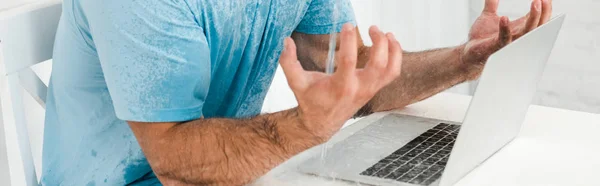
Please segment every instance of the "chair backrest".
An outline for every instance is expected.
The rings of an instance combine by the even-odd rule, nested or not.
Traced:
[[[52,59],[54,40],[62,9],[60,0],[46,0],[42,2],[29,4],[0,13],[0,80],[2,91],[2,113],[6,113],[8,109],[12,110],[12,115],[2,114],[0,119],[0,185],[11,185],[11,177],[14,184],[16,179],[23,179],[28,186],[38,184],[28,132],[22,94],[22,89],[26,90],[44,109],[47,87],[33,71],[30,67],[36,64]],[[6,134],[14,131],[6,131],[4,124],[12,119],[16,129],[18,149],[22,161],[16,164],[22,166],[23,172],[15,172],[21,168],[15,168],[14,162],[9,163],[7,143],[14,143],[6,139]]]

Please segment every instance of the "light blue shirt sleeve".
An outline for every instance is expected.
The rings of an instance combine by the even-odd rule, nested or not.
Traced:
[[[94,36],[94,41],[111,98],[118,118],[123,120],[145,122],[175,122],[193,120],[201,117],[203,105],[206,99],[211,79],[211,71],[210,50],[203,30],[194,19],[194,15],[188,8],[184,1],[130,1],[136,5],[130,6],[113,6],[105,12],[101,18],[94,18],[96,28],[90,28]]]
[[[350,0],[313,0],[310,5],[304,17],[298,26],[295,31],[308,34],[328,34],[332,32],[332,31],[339,32],[341,31],[341,27],[346,23],[351,23],[356,25],[355,17],[354,12]]]

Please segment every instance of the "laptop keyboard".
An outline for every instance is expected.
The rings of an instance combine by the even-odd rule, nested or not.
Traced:
[[[404,146],[361,173],[361,175],[396,180],[402,182],[420,185],[429,185],[441,177],[456,139],[460,126],[457,125],[441,123],[414,139]]]

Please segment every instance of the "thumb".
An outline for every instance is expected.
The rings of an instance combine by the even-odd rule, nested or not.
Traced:
[[[284,41],[284,48],[281,54],[280,59],[280,64],[284,72],[288,82],[289,86],[294,90],[302,89],[306,86],[306,81],[305,72],[298,60],[296,50],[296,46],[294,42],[291,38],[286,38]]]
[[[509,19],[505,16],[503,16],[500,21],[499,30],[498,40],[497,47],[498,47],[497,50],[501,49],[502,48],[511,43],[513,39],[513,35],[511,32]]]

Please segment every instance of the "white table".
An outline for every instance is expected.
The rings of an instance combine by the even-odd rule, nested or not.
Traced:
[[[600,115],[538,106],[531,106],[520,134],[516,139],[469,174],[455,185],[460,186],[538,186],[581,186],[585,185],[594,186],[600,186]],[[471,97],[448,93],[442,93],[429,99],[392,113],[398,113],[461,122],[466,112]],[[337,186],[354,185],[344,182],[334,182],[328,179],[303,174],[296,171],[297,165],[320,152],[321,147],[316,147],[298,155],[275,169],[255,183],[255,185],[285,185]],[[390,113],[377,113],[342,129],[349,132],[361,130],[370,121],[376,120]],[[334,144],[344,139],[350,135],[337,135],[332,138],[329,145]]]

